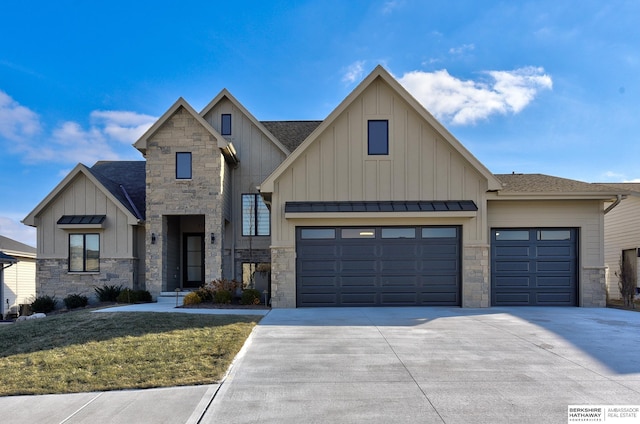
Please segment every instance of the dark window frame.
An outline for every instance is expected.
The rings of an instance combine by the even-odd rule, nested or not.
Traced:
[[[367,148],[368,155],[375,156],[384,156],[389,155],[389,120],[385,119],[376,119],[367,121]],[[384,123],[384,127],[380,126]]]
[[[68,237],[68,272],[81,273],[95,273],[100,272],[100,254],[101,250],[100,245],[100,233],[71,233]],[[72,269],[73,262],[72,261],[72,237],[82,236],[82,269]],[[87,236],[97,236],[97,258],[90,258],[88,254],[87,241]],[[88,261],[97,259],[97,268],[88,269]]]
[[[260,224],[264,222],[264,214],[259,213],[264,211],[260,206],[265,203],[259,193],[243,193],[241,196],[241,201],[242,229],[241,233],[243,237],[253,237],[251,236],[267,237],[271,235],[270,228],[270,214],[271,212],[264,206],[267,212],[266,220],[267,232],[268,233],[260,232],[261,227]],[[251,205],[246,206],[252,208],[249,227],[248,229],[245,225],[245,219],[248,213],[245,209],[245,198],[252,197]]]
[[[221,114],[221,132],[220,134],[224,136],[227,135],[232,135],[232,115],[230,114]],[[228,119],[228,122],[225,121]]]
[[[176,152],[175,161],[175,165],[176,179],[185,180],[192,179],[193,175],[193,171],[192,154],[191,152]],[[188,176],[186,176],[185,170],[181,170],[181,162],[178,158],[182,156],[189,158],[188,167]]]

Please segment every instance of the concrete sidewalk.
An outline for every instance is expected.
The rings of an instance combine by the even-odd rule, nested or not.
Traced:
[[[608,309],[564,308],[506,308],[472,309],[426,307],[422,308],[358,308],[274,309],[256,327],[221,385],[63,395],[0,397],[1,422],[14,423],[315,423],[566,423],[568,405],[640,405],[640,313]]]

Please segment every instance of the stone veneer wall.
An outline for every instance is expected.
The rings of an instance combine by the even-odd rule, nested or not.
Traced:
[[[168,273],[166,269],[167,241],[167,223],[163,216],[204,215],[205,255],[205,281],[212,281],[222,276],[223,216],[223,202],[221,180],[222,156],[212,135],[184,108],[180,108],[162,126],[147,143],[146,158],[147,163],[146,170],[146,287],[155,298],[166,288],[166,280]],[[176,179],[176,152],[192,152],[192,178],[181,180]],[[156,244],[151,244],[151,233],[156,233]],[[210,233],[215,235],[215,244],[209,242]]]
[[[271,275],[272,281],[271,306],[275,308],[296,308],[296,289],[295,266],[295,247],[271,247]]]
[[[586,307],[606,307],[606,286],[605,267],[584,267],[582,274],[583,280],[580,284],[581,292],[581,301],[579,302],[579,306]]]
[[[137,267],[137,259],[100,259],[100,273],[68,273],[68,259],[37,259],[37,275],[36,296],[44,295],[55,296],[58,301],[58,307],[63,305],[62,300],[69,295],[74,294],[86,295],[93,302],[98,300],[95,293],[94,287],[101,287],[105,285],[120,285],[124,288],[134,288],[135,274]]]
[[[462,307],[490,307],[490,281],[489,258],[489,245],[469,245],[463,247],[463,258],[462,303]]]

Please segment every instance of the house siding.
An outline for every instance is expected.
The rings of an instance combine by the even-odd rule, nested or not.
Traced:
[[[572,201],[568,200],[546,201],[535,200],[507,201],[488,201],[488,228],[570,227],[579,229],[579,255],[578,266],[579,306],[592,307],[605,307],[606,301],[604,255],[601,248],[604,238],[604,216],[601,200],[586,200]]]
[[[610,299],[621,299],[616,273],[619,272],[621,255],[623,250],[640,248],[640,196],[636,195],[631,195],[624,200],[604,217],[606,229],[605,236],[605,260],[606,270],[607,292]],[[640,275],[640,260],[637,262],[639,265],[636,275]]]
[[[383,80],[379,78],[366,88],[340,115],[336,117],[274,181],[272,200],[272,303],[274,307],[295,307],[296,278],[295,259],[295,229],[297,225],[314,226],[369,225],[462,225],[464,256],[462,262],[463,306],[488,306],[488,255],[485,208],[485,194],[488,182],[455,148]],[[286,219],[283,206],[289,201],[321,201],[348,200],[352,201],[407,200],[473,200],[479,207],[475,217],[456,218],[428,215],[407,218],[399,214],[377,218],[353,213],[337,218]],[[382,156],[367,155],[367,121],[371,119],[389,119],[389,154]]]
[[[257,263],[270,261],[270,246],[271,238],[267,236],[256,236],[250,237],[242,235],[242,194],[258,193],[258,185],[285,159],[286,155],[277,145],[272,142],[264,131],[248,116],[228,98],[224,97],[204,115],[204,119],[216,130],[220,130],[221,114],[232,114],[232,133],[224,138],[232,143],[235,148],[240,163],[237,167],[230,169],[230,178],[226,187],[230,189],[228,198],[230,223],[225,230],[227,240],[225,244],[224,257],[232,263],[225,264],[225,276],[240,281],[242,277],[242,262],[248,262]]]
[[[3,271],[3,279],[4,285],[2,289],[2,304],[0,307],[0,316],[9,313],[18,313],[19,304],[31,303],[36,293],[36,259],[33,257],[25,257],[23,253],[11,251],[6,249],[2,251],[8,255],[16,258],[18,262]]]

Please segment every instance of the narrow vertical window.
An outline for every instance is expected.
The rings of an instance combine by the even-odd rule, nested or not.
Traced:
[[[389,155],[389,150],[388,125],[388,120],[368,120],[368,155]]]
[[[190,152],[177,152],[176,155],[176,179],[192,179],[192,156]]]
[[[99,234],[69,234],[69,259],[68,263],[70,272],[99,272],[100,248],[100,243]]]
[[[270,213],[260,194],[242,194],[242,236],[266,236],[270,235]]]
[[[222,114],[221,117],[221,135],[231,135],[232,133],[232,123],[231,114]]]

